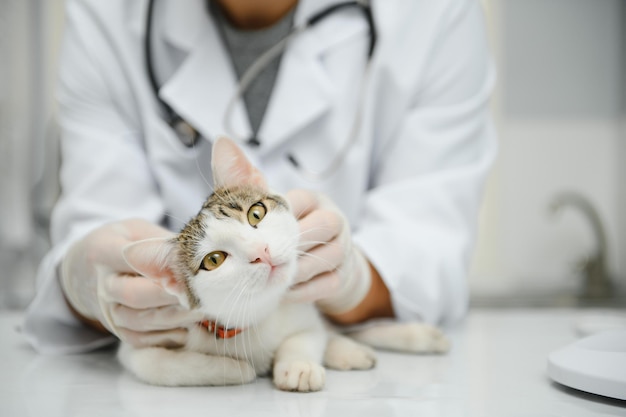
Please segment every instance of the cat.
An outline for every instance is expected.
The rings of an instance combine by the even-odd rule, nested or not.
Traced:
[[[283,302],[283,297],[290,287],[297,267],[298,224],[285,198],[269,189],[261,173],[252,165],[234,142],[222,137],[214,142],[212,154],[214,192],[175,238],[169,239],[152,239],[132,244],[125,249],[125,256],[137,272],[154,280],[198,316],[198,323],[188,329],[188,342],[181,348],[171,349],[159,347],[135,348],[123,342],[120,346],[118,357],[123,366],[141,380],[154,385],[175,386],[240,384],[250,382],[258,376],[272,375],[275,386],[282,390],[305,392],[322,390],[325,382],[325,367],[344,370],[373,368],[377,359],[371,347],[411,352],[445,352],[449,344],[439,329],[420,323],[390,323],[353,332],[350,338],[335,331],[325,321],[313,304]]]

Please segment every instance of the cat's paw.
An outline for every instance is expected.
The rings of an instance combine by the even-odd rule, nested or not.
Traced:
[[[397,338],[400,349],[408,352],[419,353],[444,353],[448,351],[450,347],[450,343],[441,330],[436,327],[422,323],[407,323],[403,324],[399,324],[397,330]]]
[[[397,323],[393,322],[375,326],[350,333],[350,337],[360,342],[376,348],[411,353],[444,353],[448,351],[450,347],[450,343],[443,333],[437,328],[428,324],[415,322],[411,323]]]
[[[286,391],[311,392],[321,390],[325,383],[325,369],[320,365],[316,363],[307,361],[282,361],[274,364],[273,375],[273,380],[275,385],[280,389]]]
[[[256,379],[256,373],[253,367],[248,362],[222,356],[207,355],[198,352],[179,350],[172,350],[156,347],[137,349],[123,342],[117,355],[120,362],[139,379],[149,384],[163,386],[193,386],[216,385],[234,385],[248,383]]]
[[[339,370],[352,370],[356,369],[361,370],[370,369],[375,366],[376,360],[375,352],[370,348],[362,344],[356,342],[344,336],[336,335],[329,339],[325,353],[324,360],[325,365],[329,368]]]

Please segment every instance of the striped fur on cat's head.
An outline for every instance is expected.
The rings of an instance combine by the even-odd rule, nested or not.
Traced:
[[[236,144],[227,139],[218,139],[213,146],[212,165],[215,191],[208,198],[197,215],[191,219],[177,236],[168,240],[150,240],[130,245],[124,252],[130,265],[142,275],[153,278],[168,291],[177,296],[182,304],[201,311],[207,316],[240,327],[248,326],[274,308],[291,285],[296,269],[298,234],[297,222],[284,198],[269,190],[260,172],[253,167]]]

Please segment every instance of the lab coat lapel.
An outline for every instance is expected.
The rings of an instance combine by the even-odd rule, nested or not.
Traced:
[[[305,45],[315,42],[310,39],[297,39],[298,47],[307,54],[288,53],[283,56],[279,73],[258,134],[262,145],[260,150],[264,153],[270,151],[277,145],[285,141],[305,126],[321,116],[328,111],[331,105],[332,95],[331,83],[320,61],[318,53],[311,53],[312,49]]]
[[[324,64],[324,55],[333,48],[357,36],[362,36],[367,30],[366,21],[359,12],[353,10],[330,15],[317,26],[308,29],[292,40],[282,58],[280,70],[258,135],[262,143],[261,152],[265,153],[270,151],[322,116],[330,110],[334,102],[338,80],[334,80]],[[316,12],[338,2],[336,0],[300,1],[295,19],[297,24],[307,19]],[[354,73],[360,73],[362,69],[356,68]],[[346,61],[346,67],[351,64]]]
[[[222,135],[228,135],[232,132],[225,131],[223,120],[226,107],[235,93],[237,86],[236,76],[232,70],[230,57],[224,47],[219,33],[216,27],[208,22],[196,32],[195,38],[186,34],[184,21],[171,19],[165,29],[166,40],[182,49],[190,48],[186,58],[179,67],[160,89],[160,97],[184,119],[197,129],[202,136],[210,140]],[[235,106],[231,119],[231,124],[236,133],[243,137],[249,137],[251,131],[242,101],[240,99]],[[203,7],[202,13],[208,14]]]
[[[182,117],[198,130],[202,136],[210,140],[220,135],[237,136],[246,139],[251,136],[251,129],[242,99],[236,101],[230,121],[233,132],[227,131],[224,124],[224,114],[229,102],[236,92],[238,84],[228,53],[224,48],[218,29],[212,24],[202,1],[195,0],[193,9],[193,18],[174,9],[169,12],[162,36],[169,44],[188,54],[173,74],[162,85],[159,96]],[[318,26],[308,29],[290,42],[282,58],[280,71],[258,135],[262,144],[258,150],[259,154],[265,154],[292,137],[300,130],[321,117],[332,108],[337,81],[331,78],[323,62],[324,56],[330,49],[357,36],[365,36],[367,29],[366,21],[358,11],[336,13],[327,18]],[[296,23],[302,22],[316,12],[338,0],[301,0],[295,18]],[[355,68],[357,72],[363,69]]]

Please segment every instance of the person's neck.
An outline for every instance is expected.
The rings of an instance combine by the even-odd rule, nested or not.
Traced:
[[[240,29],[249,30],[260,29],[271,26],[283,17],[296,5],[298,0],[215,0],[232,25]]]

